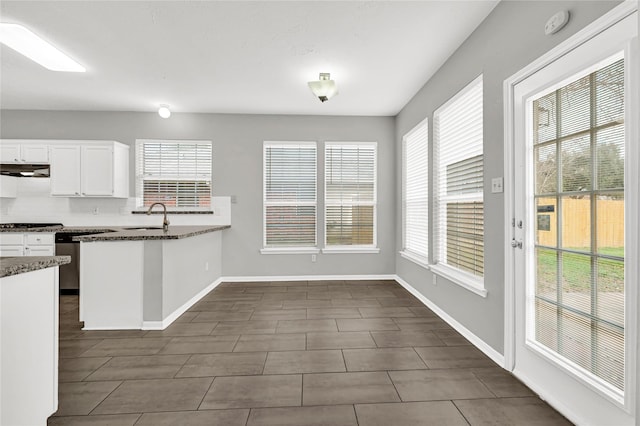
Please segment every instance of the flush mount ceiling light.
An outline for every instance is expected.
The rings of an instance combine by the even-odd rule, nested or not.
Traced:
[[[319,73],[319,80],[313,81],[308,82],[308,86],[314,94],[314,95],[318,97],[321,102],[324,102],[330,99],[334,96],[338,94],[337,87],[335,81],[330,79],[330,73]]]
[[[171,112],[168,105],[160,105],[159,110],[158,108],[158,113],[160,117],[165,118],[165,119],[170,117],[171,116]]]
[[[4,23],[0,23],[0,42],[46,68],[53,71],[76,72],[86,72],[85,68],[62,52],[58,49],[23,26],[18,24]]]

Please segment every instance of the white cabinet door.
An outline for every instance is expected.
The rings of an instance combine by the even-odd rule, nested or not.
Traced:
[[[0,146],[0,161],[3,163],[21,163],[21,144],[6,143],[2,143]]]
[[[81,148],[77,145],[65,145],[63,146],[51,146],[51,195],[66,196],[81,196]]]
[[[24,162],[30,164],[47,164],[49,161],[48,145],[23,144],[21,148],[21,157]]]
[[[109,196],[113,195],[113,148],[110,146],[82,146],[82,196]]]

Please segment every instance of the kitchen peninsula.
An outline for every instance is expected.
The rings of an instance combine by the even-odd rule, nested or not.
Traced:
[[[84,322],[84,330],[131,329],[164,329],[216,285],[221,275],[221,248],[222,236],[220,231],[230,228],[229,224],[223,226],[172,226],[167,231],[150,227],[123,229],[107,233],[74,237],[81,243],[80,290],[80,320]]]
[[[71,262],[69,256],[32,256],[30,257],[0,257],[0,425],[46,425],[48,417],[58,409],[58,266]]]

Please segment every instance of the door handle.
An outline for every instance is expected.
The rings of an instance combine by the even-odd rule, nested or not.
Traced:
[[[515,238],[511,240],[511,247],[513,248],[517,248],[522,249],[523,245],[522,241],[517,241]]]

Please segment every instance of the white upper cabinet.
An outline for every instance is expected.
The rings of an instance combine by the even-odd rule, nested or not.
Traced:
[[[113,146],[81,146],[81,160],[82,168],[81,179],[82,195],[87,196],[113,196],[114,192],[113,173],[114,175]]]
[[[61,145],[59,146],[52,146],[50,151],[51,157],[51,195],[64,196],[81,196],[81,147],[78,145]]]
[[[58,196],[77,197],[81,196],[90,197],[113,197],[126,198],[129,194],[129,146],[116,142],[79,142],[73,143],[71,141],[67,144],[51,145],[51,195]]]
[[[5,164],[9,163],[18,164],[45,164],[49,163],[49,146],[46,144],[24,141],[19,143],[3,141],[0,145],[0,161]]]

